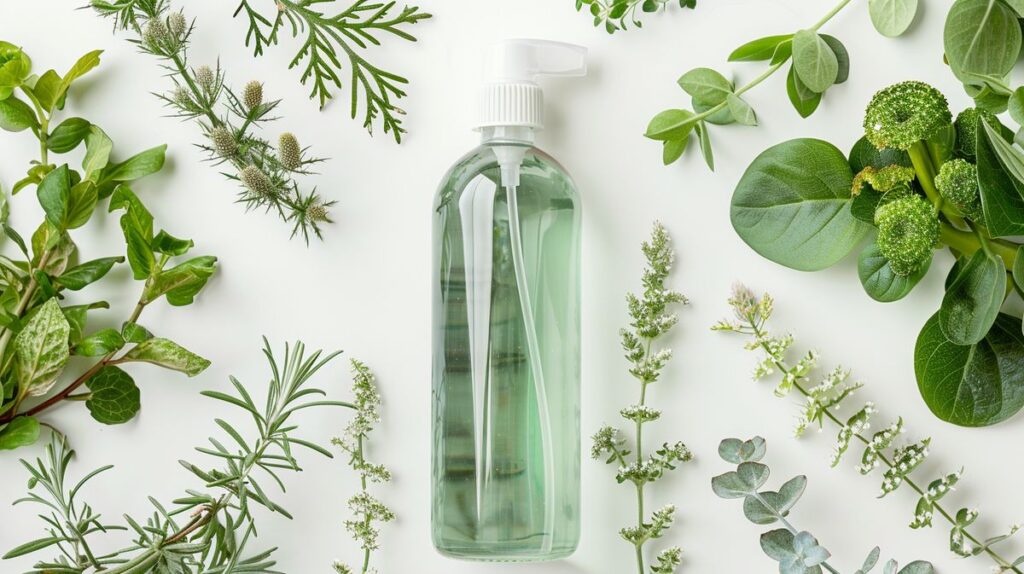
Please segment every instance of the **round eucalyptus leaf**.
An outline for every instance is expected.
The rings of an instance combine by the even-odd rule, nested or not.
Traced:
[[[861,251],[858,261],[858,275],[866,293],[873,299],[880,302],[893,302],[901,299],[907,295],[927,273],[931,263],[931,259],[927,259],[914,274],[907,276],[900,276],[893,272],[888,260],[880,251],[876,243],[873,241]]]
[[[852,174],[846,157],[830,143],[812,139],[796,139],[773,146],[757,157],[743,175],[733,195],[731,207],[731,221],[739,236],[758,253],[775,262],[797,270],[814,271],[829,267],[845,257],[864,237],[872,226],[854,218],[849,209]]]
[[[868,5],[869,12],[873,25],[880,34],[889,37],[897,37],[904,33],[914,21],[919,5],[918,0],[869,0]]]
[[[1002,306],[1006,291],[1007,276],[1001,259],[982,250],[977,250],[961,269],[947,290],[938,314],[940,325],[945,336],[952,342],[959,345],[972,345],[982,340],[993,324]]]
[[[760,539],[761,547],[765,554],[777,561],[787,560],[795,555],[794,546],[794,536],[788,529],[777,529],[762,534]]]
[[[918,337],[915,350],[915,373],[921,395],[932,412],[942,420],[961,426],[976,427],[992,425],[1007,419],[1024,407],[1024,336],[1021,331],[1021,319],[1000,313],[986,337],[976,344],[967,346],[955,345],[943,335],[937,312],[926,323]]]

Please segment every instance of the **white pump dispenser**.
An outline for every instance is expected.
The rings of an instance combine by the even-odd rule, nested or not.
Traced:
[[[510,136],[532,143],[534,130],[544,129],[544,105],[543,92],[536,79],[543,76],[576,77],[586,75],[586,47],[554,41],[529,39],[510,39],[492,45],[487,55],[484,86],[481,91],[476,129],[491,132],[494,137]],[[506,187],[518,187],[519,171],[526,149],[519,146],[501,146],[494,149],[498,156],[503,182]]]

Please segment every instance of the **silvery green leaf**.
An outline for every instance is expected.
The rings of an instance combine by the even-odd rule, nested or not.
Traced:
[[[736,471],[731,471],[712,478],[712,486],[713,490],[719,497],[727,499],[742,498],[752,492]]]
[[[933,574],[935,570],[932,564],[928,562],[919,560],[912,562],[899,571],[899,574]]]
[[[707,105],[714,106],[725,102],[729,94],[733,93],[733,84],[720,73],[710,68],[696,68],[687,72],[679,78],[678,83],[683,90],[695,99]]]
[[[752,126],[758,125],[756,115],[753,109],[748,103],[738,96],[734,94],[729,94],[726,101],[732,117],[739,123],[743,125]]]
[[[762,459],[766,452],[766,445],[765,440],[761,437],[755,437],[747,441],[743,441],[733,438],[723,440],[719,446],[719,453],[720,457],[727,461],[735,464],[739,464],[745,462],[756,462]]]
[[[875,567],[880,555],[880,548],[876,546],[869,553],[860,569],[854,574],[866,574]]]
[[[762,534],[760,538],[760,544],[765,554],[779,562],[784,560],[793,558],[795,555],[794,546],[794,535],[786,529],[777,529]]]
[[[873,25],[880,34],[889,37],[895,37],[904,33],[910,26],[914,20],[918,9],[918,0],[869,0],[868,5],[869,12]]]
[[[770,473],[770,469],[766,465],[755,462],[745,462],[738,465],[737,472],[740,478],[747,486],[752,493],[760,488],[768,480]]]
[[[779,506],[776,507],[784,513],[791,509],[801,497],[806,488],[807,482],[807,477],[800,475],[791,479],[782,485],[778,493],[779,499]]]
[[[211,362],[191,352],[170,340],[162,338],[152,338],[141,342],[124,355],[123,361],[131,361],[146,362],[184,373],[191,377],[200,373],[208,367]]]
[[[45,394],[51,387],[63,369],[69,357],[68,341],[70,334],[70,326],[54,297],[45,303],[16,337],[13,344],[14,350],[13,366],[15,378],[19,386],[31,396],[39,396]]]
[[[839,75],[839,64],[837,56],[825,40],[818,34],[811,30],[801,30],[794,35],[793,44],[793,66],[798,77],[812,91],[819,94],[824,92],[835,83]]]
[[[898,566],[896,560],[892,559],[886,563],[884,567],[883,574],[895,574]]]
[[[779,513],[774,509],[778,493],[774,492],[761,492],[758,497],[752,496],[748,496],[744,498],[743,507],[744,514],[747,519],[756,524],[765,525],[775,523],[778,519]]]

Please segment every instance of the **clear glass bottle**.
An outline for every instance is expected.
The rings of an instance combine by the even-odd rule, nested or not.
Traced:
[[[484,128],[482,145],[460,160],[448,173],[438,192],[434,207],[433,384],[433,485],[432,534],[435,547],[445,555],[467,559],[499,561],[549,560],[569,556],[578,544],[580,525],[580,199],[570,176],[550,156],[532,146],[531,128]]]

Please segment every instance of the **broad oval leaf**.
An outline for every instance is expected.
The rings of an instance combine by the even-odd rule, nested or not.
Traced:
[[[90,391],[90,395],[86,402],[86,406],[95,420],[108,425],[122,424],[134,418],[140,409],[140,392],[130,375],[115,366],[106,366],[87,381],[86,385]]]
[[[765,554],[777,561],[782,561],[795,555],[794,546],[794,536],[788,529],[777,529],[762,534],[760,538],[761,547]]]
[[[752,248],[764,257],[793,269],[815,271],[830,267],[849,253],[872,227],[852,217],[849,207],[852,172],[845,156],[830,143],[812,139],[797,139],[773,146],[758,156],[744,174],[732,196],[731,221],[738,234]]]
[[[644,136],[659,141],[666,141],[686,138],[694,126],[694,114],[688,110],[678,109],[669,109],[659,113],[650,121]]]
[[[812,30],[801,30],[794,35],[793,42],[793,65],[800,80],[812,91],[821,94],[836,82],[839,72],[839,62],[836,55],[825,39]]]
[[[910,563],[903,567],[899,572],[899,574],[933,574],[935,571],[933,565],[928,562],[919,560]]]
[[[734,438],[725,439],[721,441],[718,450],[719,455],[723,460],[735,464],[739,464],[745,462],[756,462],[761,460],[766,452],[766,441],[761,437],[758,436],[746,441]]]
[[[726,101],[730,112],[735,121],[743,125],[752,126],[757,125],[756,114],[750,105],[740,97],[733,94],[728,94]]]
[[[944,33],[944,45],[946,57],[955,74],[969,84],[971,75],[985,75],[1003,77],[1011,71],[1020,54],[1022,39],[1020,24],[1014,11],[1002,0],[956,0],[948,12]]]
[[[733,84],[720,73],[710,68],[695,68],[685,73],[679,78],[678,83],[683,90],[696,100],[706,105],[714,106],[725,102],[729,94],[733,93]]]
[[[124,257],[106,257],[86,262],[69,269],[55,279],[55,282],[68,289],[77,291],[100,279],[107,274],[114,265],[124,261]]]
[[[139,153],[114,166],[110,166],[103,176],[104,180],[119,182],[130,182],[160,171],[164,164],[167,145],[164,144]]]
[[[57,153],[66,153],[72,150],[80,144],[88,135],[91,129],[91,123],[79,117],[72,117],[61,122],[49,135],[46,140],[46,144],[50,151]]]
[[[1005,169],[995,148],[999,135],[992,130],[978,130],[976,157],[978,171],[979,191],[984,217],[990,233],[996,237],[1024,235],[1024,198],[1021,194],[1021,182],[1017,182]]]
[[[40,425],[37,419],[27,416],[19,416],[0,428],[0,450],[12,450],[35,443],[39,436],[40,432]]]
[[[12,96],[0,101],[0,129],[13,132],[19,132],[26,129],[38,127],[38,121],[32,108],[27,104],[16,97]]]
[[[813,114],[817,109],[820,104],[822,97],[820,93],[813,92],[804,85],[797,75],[795,70],[792,66],[787,76],[787,94],[793,107],[801,117],[806,118]]]
[[[70,326],[55,298],[51,298],[42,305],[38,311],[14,339],[14,356],[13,363],[14,375],[19,387],[27,391],[30,396],[38,396],[46,393],[54,383],[64,367],[69,357],[68,343],[70,332]]]
[[[1005,297],[1007,276],[1001,259],[978,249],[960,270],[946,292],[938,315],[940,325],[944,334],[950,342],[960,345],[972,345],[982,340],[996,319]]]
[[[792,39],[792,34],[763,37],[746,43],[734,50],[730,55],[728,61],[768,61],[772,59],[776,52],[780,44]]]
[[[926,259],[925,263],[913,274],[909,276],[896,275],[892,270],[888,260],[880,251],[876,243],[873,241],[862,250],[858,259],[858,275],[866,293],[873,299],[880,302],[894,302],[906,296],[927,273],[931,263],[931,258]]]
[[[1008,418],[1024,407],[1024,336],[1021,332],[1021,320],[1001,313],[983,340],[972,346],[955,345],[943,335],[937,312],[925,325],[918,337],[915,350],[915,373],[921,395],[932,412],[942,420],[961,426],[975,427],[992,425]]]
[[[868,5],[869,12],[873,25],[880,34],[889,37],[899,36],[905,32],[913,22],[917,13],[919,3],[918,0],[869,0]]]
[[[106,355],[114,352],[122,348],[125,344],[124,338],[118,330],[110,328],[105,328],[94,333],[80,340],[75,346],[74,353],[80,356],[94,357]]]
[[[184,373],[190,377],[197,375],[207,368],[211,362],[191,352],[170,340],[161,338],[150,338],[138,344],[124,355],[121,361],[146,362]]]

